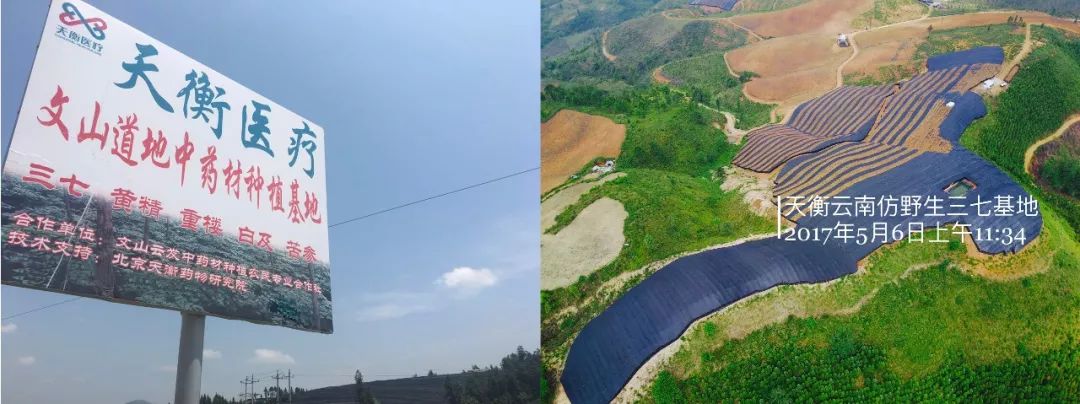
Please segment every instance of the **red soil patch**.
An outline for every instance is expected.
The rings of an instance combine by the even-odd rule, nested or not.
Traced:
[[[564,109],[560,111],[553,117],[541,125],[541,194],[562,184],[573,174],[597,157],[617,157],[621,150],[621,146],[625,137],[625,125],[618,124],[607,118]]]
[[[836,45],[834,34],[804,34],[759,42],[728,52],[727,61],[734,72],[751,71],[760,75],[745,85],[745,93],[756,99],[786,104],[795,100],[807,100],[825,93],[835,87],[835,71],[852,53],[852,48],[841,48]]]
[[[658,83],[663,84],[670,84],[671,80],[663,74],[662,70],[662,66],[653,70],[652,75],[653,80]]]
[[[872,8],[873,0],[813,0],[798,6],[770,13],[753,14],[731,17],[732,21],[751,30],[764,37],[780,37],[808,33],[827,33],[834,36],[840,32],[852,32],[851,21]]]
[[[912,65],[912,60],[918,45],[926,40],[927,32],[925,28],[902,26],[899,26],[861,33],[855,38],[860,50],[858,55],[845,66],[843,72],[845,76],[854,74],[875,76],[884,66],[899,66],[905,69],[918,71],[918,67]]]

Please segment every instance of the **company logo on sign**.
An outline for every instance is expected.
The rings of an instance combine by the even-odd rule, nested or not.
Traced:
[[[83,25],[93,38],[100,40],[104,40],[107,27],[106,22],[100,18],[85,18],[74,4],[65,2],[62,6],[64,12],[59,15],[60,22],[68,26],[72,26]]]
[[[91,52],[100,56],[103,49],[103,45],[100,41],[105,40],[105,30],[109,27],[104,19],[98,17],[88,18],[83,15],[75,5],[69,2],[64,2],[61,7],[62,11],[58,16],[61,25],[56,25],[55,36],[63,39]],[[84,30],[90,34],[83,33],[83,30],[78,28],[80,25]]]

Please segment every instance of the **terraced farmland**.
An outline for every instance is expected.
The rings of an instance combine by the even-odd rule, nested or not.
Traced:
[[[843,87],[802,105],[796,111],[788,124],[768,126],[749,133],[747,143],[734,161],[735,165],[759,172],[770,172],[786,161],[797,155],[815,151],[839,142],[861,140],[869,131],[879,105],[894,91],[890,85],[876,87]]]

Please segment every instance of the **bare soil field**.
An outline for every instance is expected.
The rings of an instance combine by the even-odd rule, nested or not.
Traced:
[[[750,30],[764,37],[783,37],[807,33],[823,33],[834,37],[840,32],[850,32],[855,29],[850,24],[855,18],[872,8],[874,0],[813,0],[801,5],[775,12],[737,16],[730,18],[733,22]]]
[[[546,192],[562,184],[573,174],[597,157],[615,157],[619,155],[626,132],[625,125],[618,124],[606,117],[591,115],[571,110],[562,110],[541,125],[541,193]]]
[[[835,73],[837,68],[850,57],[853,51],[851,48],[842,48],[836,45],[834,34],[804,34],[758,42],[729,52],[726,59],[735,72],[751,71],[760,76],[745,84],[744,91],[748,97],[776,103],[787,104],[796,99],[804,101],[825,93],[835,87]]]
[[[581,182],[568,186],[549,196],[541,201],[541,230],[542,232],[555,225],[557,215],[561,213],[568,207],[578,201],[580,197],[593,188],[603,184],[604,183],[621,177],[627,174],[620,172],[607,175],[595,181]]]
[[[625,242],[623,227],[628,214],[620,202],[609,198],[602,198],[584,208],[572,222],[556,234],[545,234],[541,236],[541,289],[546,290],[567,286],[574,283],[580,276],[587,275],[612,261],[617,257]]]
[[[912,63],[917,46],[926,40],[928,33],[926,29],[912,26],[898,26],[860,33],[856,38],[859,48],[859,54],[846,65],[843,70],[843,75],[876,75],[882,67],[895,66],[907,70],[914,74],[919,68]]]

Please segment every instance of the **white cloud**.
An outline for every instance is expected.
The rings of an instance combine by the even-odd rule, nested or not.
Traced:
[[[495,274],[490,270],[485,268],[477,269],[466,267],[458,267],[441,275],[436,281],[436,283],[450,289],[457,290],[463,295],[472,295],[485,288],[494,286],[498,280]]]
[[[381,293],[367,294],[361,296],[365,306],[357,312],[357,320],[363,322],[377,321],[400,318],[413,314],[433,311],[439,306],[436,304],[437,296],[430,293],[400,292],[385,292]]]
[[[434,308],[430,306],[421,304],[383,303],[361,309],[358,314],[358,320],[362,322],[375,321],[399,318],[412,314],[430,311]]]
[[[18,358],[18,362],[19,364],[27,366],[32,365],[36,362],[36,358],[33,356],[26,356]]]
[[[219,351],[214,350],[210,349],[204,349],[203,354],[204,361],[206,359],[219,359],[222,357],[222,353]]]
[[[266,364],[294,364],[295,362],[294,358],[287,354],[280,351],[262,348],[254,350],[254,357],[250,360],[255,363]]]
[[[155,370],[160,372],[169,373],[175,373],[176,369],[176,365],[162,365],[156,367]]]
[[[3,324],[0,328],[0,332],[5,333],[11,333],[17,330],[17,325],[13,323],[9,323],[7,324]]]

